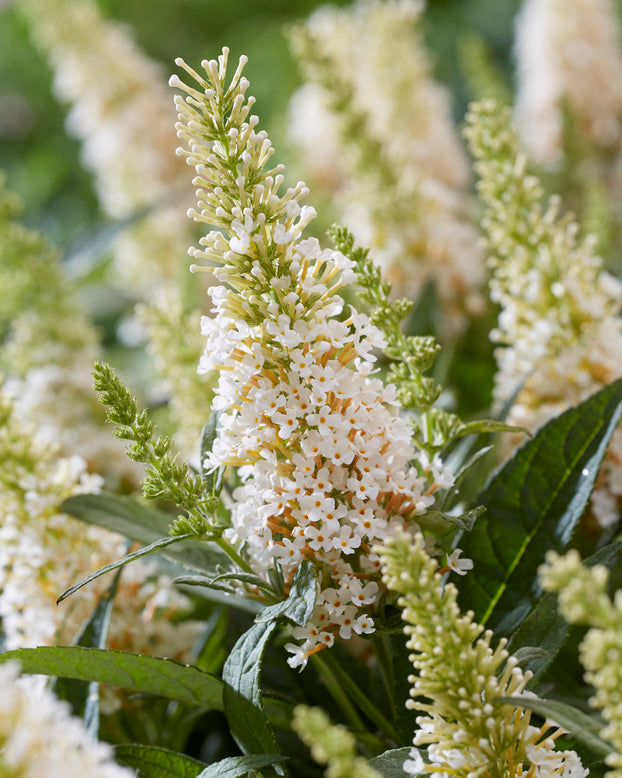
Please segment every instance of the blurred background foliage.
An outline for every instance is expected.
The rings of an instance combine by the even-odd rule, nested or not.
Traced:
[[[91,176],[80,165],[79,144],[64,131],[65,106],[58,104],[51,91],[51,71],[30,40],[26,22],[9,2],[0,7],[0,169],[7,171],[7,185],[24,199],[26,222],[43,230],[58,244],[66,246],[102,220],[93,191]],[[263,126],[268,130],[278,151],[282,150],[287,100],[299,82],[299,75],[293,62],[283,32],[284,26],[308,15],[322,3],[309,0],[180,0],[100,0],[99,4],[106,16],[126,23],[145,52],[172,73],[177,55],[196,66],[202,59],[216,57],[223,45],[229,46],[235,58],[244,52],[250,59],[245,73],[251,82]],[[477,31],[485,40],[491,56],[505,76],[510,80],[514,13],[518,6],[518,0],[430,0],[425,14],[427,42],[435,63],[437,76],[453,90],[456,119],[462,118],[469,94],[460,60],[460,41],[467,32]],[[334,5],[348,5],[341,0]],[[291,178],[297,171],[289,169]]]

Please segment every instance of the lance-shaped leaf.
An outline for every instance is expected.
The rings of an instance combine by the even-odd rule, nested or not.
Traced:
[[[599,732],[605,726],[602,721],[585,713],[570,705],[558,701],[519,696],[519,697],[496,698],[500,701],[530,709],[556,723],[570,733],[581,743],[598,756],[604,757],[613,752],[613,746],[600,737]]]
[[[609,442],[622,414],[622,379],[606,387],[582,403],[549,422],[496,473],[477,501],[488,509],[476,522],[472,531],[464,535],[460,544],[465,556],[476,560],[476,568],[460,582],[460,601],[462,609],[473,609],[477,620],[501,632],[512,632],[530,611],[541,593],[537,584],[536,573],[548,549],[564,551],[584,511]]]
[[[270,755],[252,755],[226,758],[205,768],[196,778],[246,778],[250,771],[258,769],[278,762],[283,761],[283,757],[278,754]]]
[[[229,581],[238,581],[257,588],[261,590],[270,597],[274,598],[275,594],[271,586],[254,574],[237,572],[231,572],[223,573],[213,577],[197,576],[180,576],[173,579],[173,583],[183,585],[205,587],[228,592],[235,592],[234,588],[225,583]]]
[[[188,534],[162,538],[149,545],[127,555],[116,561],[101,568],[69,588],[58,597],[57,604],[58,604],[71,595],[89,583],[108,572],[119,569],[129,563],[150,554],[155,553],[173,544],[192,537],[192,535]]]
[[[87,729],[93,738],[97,739],[99,731],[99,684],[95,682],[86,682],[65,678],[57,678],[53,688],[57,697],[68,701],[72,708],[74,715],[81,716]],[[100,598],[89,620],[78,637],[76,644],[83,647],[105,648],[109,629],[114,598],[116,594],[120,575],[119,571],[108,589]]]
[[[307,560],[300,567],[292,583],[289,597],[284,602],[265,608],[256,618],[256,622],[238,641],[231,652],[223,668],[224,692],[224,706],[231,733],[244,755],[280,754],[274,734],[264,710],[260,685],[260,673],[265,648],[280,619],[288,619],[301,626],[309,619],[314,608],[317,590],[316,572],[312,563]],[[275,766],[275,771],[282,775],[282,768]]]
[[[123,744],[115,746],[115,758],[120,764],[134,769],[138,778],[195,778],[207,767],[205,763],[180,753],[164,748],[138,744]]]
[[[404,747],[402,748],[389,750],[373,758],[369,761],[369,765],[382,775],[385,778],[407,778],[408,774],[403,769],[403,762],[408,759],[410,754],[410,747]]]
[[[264,710],[260,685],[260,674],[264,651],[270,637],[277,625],[276,620],[255,624],[238,640],[223,667],[224,693],[224,707],[232,736],[244,754],[280,754],[274,734]]]
[[[148,693],[212,709],[223,710],[222,695],[223,685],[220,680],[192,666],[186,666],[173,660],[102,649],[78,647],[60,647],[56,646],[14,650],[0,654],[0,662],[19,660],[22,672],[55,676],[102,683],[122,688],[132,692]]]
[[[133,541],[148,545],[169,534],[170,525],[175,520],[174,516],[149,506],[132,497],[102,493],[77,495],[67,499],[62,503],[61,511],[92,525],[99,526],[122,535]],[[189,539],[178,545],[162,549],[159,553],[193,571],[204,573],[213,573],[219,563],[226,561],[226,557],[213,545],[194,539]]]

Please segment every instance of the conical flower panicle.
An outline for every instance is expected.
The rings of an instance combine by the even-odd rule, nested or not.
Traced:
[[[622,778],[622,707],[621,700],[622,678],[622,653],[621,646],[622,624],[622,593],[619,589],[611,600],[608,593],[610,571],[603,565],[588,567],[582,563],[577,550],[572,550],[563,556],[551,551],[547,554],[546,564],[539,569],[543,590],[559,592],[558,604],[561,614],[570,623],[590,626],[579,648],[581,662],[585,669],[585,680],[594,687],[594,695],[589,699],[590,704],[601,711],[606,723],[599,734],[611,743],[615,750],[605,757],[606,764],[612,768],[607,774],[608,778]]]
[[[187,98],[177,97],[180,137],[188,143],[187,160],[196,167],[199,204],[192,217],[215,227],[192,253],[205,262],[222,285],[210,288],[214,316],[202,319],[207,345],[199,371],[221,370],[213,407],[221,411],[219,435],[205,464],[209,467],[237,466],[242,483],[234,492],[228,540],[237,545],[253,570],[266,579],[278,561],[287,586],[303,559],[314,559],[320,575],[320,592],[311,622],[293,632],[301,646],[290,644],[292,666],[304,665],[309,654],[342,638],[375,630],[371,611],[379,593],[379,556],[370,548],[431,506],[441,465],[431,466],[412,446],[408,425],[391,412],[395,390],[371,375],[374,365],[373,348],[381,348],[385,340],[365,315],[352,308],[346,313],[339,289],[354,279],[352,262],[339,252],[322,249],[315,238],[304,239],[301,232],[316,213],[299,202],[308,192],[303,182],[281,193],[281,167],[268,167],[273,151],[265,132],[256,132],[257,118],[249,113],[254,99],[245,97],[248,83],[242,76],[243,58],[228,86],[226,80],[228,49],[217,60],[202,63],[206,75],[199,75],[179,61],[198,83],[202,92],[173,77],[172,84],[186,90]],[[418,468],[408,465],[421,458]]]
[[[416,674],[408,678],[412,686],[408,707],[422,711],[414,737],[414,746],[427,746],[428,764],[415,748],[403,768],[410,774],[428,773],[461,776],[468,778],[546,778],[583,778],[587,773],[574,751],[555,752],[554,741],[563,731],[548,721],[541,727],[531,726],[529,710],[499,700],[503,697],[527,695],[525,688],[531,676],[529,672],[523,673],[516,658],[507,652],[505,639],[500,640],[496,648],[491,648],[492,632],[473,621],[473,612],[461,614],[457,604],[457,588],[450,582],[442,586],[436,563],[425,551],[423,535],[419,534],[413,539],[403,532],[387,540],[380,553],[383,569],[383,580],[388,589],[401,595],[398,603],[401,608],[413,664]]]

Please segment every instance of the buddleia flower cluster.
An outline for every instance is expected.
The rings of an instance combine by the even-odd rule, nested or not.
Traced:
[[[491,332],[498,366],[493,394],[499,407],[511,400],[508,422],[534,431],[550,419],[622,375],[622,319],[619,314],[622,297],[622,284],[603,269],[603,261],[595,252],[595,236],[583,236],[572,214],[562,214],[558,197],[544,201],[544,189],[538,178],[528,172],[526,154],[522,151],[507,110],[500,110],[491,102],[478,103],[469,114],[467,133],[479,177],[478,191],[485,208],[482,223],[490,254],[488,262],[491,269],[490,296],[501,308],[496,329]],[[618,519],[617,503],[622,493],[622,431],[615,432],[591,504],[600,524],[607,525]]]
[[[187,293],[185,255],[192,233],[184,208],[193,201],[185,167],[174,153],[177,143],[174,127],[175,112],[158,65],[143,53],[129,31],[120,24],[107,20],[92,0],[52,0],[44,5],[28,0],[19,0],[18,5],[27,17],[34,40],[46,54],[53,69],[58,97],[71,105],[67,130],[81,141],[84,165],[95,174],[96,192],[103,212],[121,223],[128,222],[112,242],[114,264],[107,280],[142,301],[135,313],[121,322],[119,337],[133,345],[136,339],[148,339],[148,351],[155,361],[154,400],[169,399],[170,416],[177,430],[177,442],[187,459],[196,458],[202,422],[199,418],[210,385],[185,367],[200,356],[202,344],[189,334],[200,314],[195,298]],[[86,386],[90,389],[90,367],[99,355],[80,358],[86,369]],[[63,387],[56,381],[56,393],[63,394]],[[174,345],[171,340],[171,332],[180,336]]]
[[[618,589],[612,601],[607,592],[609,581],[609,570],[600,564],[589,568],[582,564],[578,552],[572,549],[564,557],[550,551],[546,558],[547,564],[540,568],[540,579],[544,590],[559,592],[558,605],[561,614],[569,623],[583,625],[589,628],[580,646],[580,659],[585,669],[585,680],[594,687],[595,694],[590,698],[590,704],[601,711],[606,723],[599,734],[613,745],[614,751],[605,757],[606,764],[613,768],[606,774],[610,778],[620,778],[622,774],[622,636],[622,593]]]
[[[0,560],[0,614],[5,645],[12,648],[51,642],[55,637],[63,621],[71,638],[94,604],[92,599],[74,620],[73,608],[62,613],[55,608],[55,599],[72,580],[72,576],[84,574],[90,558],[95,561],[119,550],[118,541],[107,545],[99,530],[87,529],[60,513],[59,506],[65,498],[75,494],[97,492],[101,487],[101,478],[87,474],[85,463],[78,455],[68,458],[59,456],[53,445],[31,429],[15,415],[12,399],[4,391],[0,395],[1,430],[0,435],[0,492],[2,496]]]
[[[112,748],[107,744],[93,740],[80,719],[71,715],[68,703],[57,700],[52,693],[42,688],[22,687],[19,682],[19,668],[15,663],[9,663],[0,667],[0,774],[7,778],[30,778],[34,776],[43,776],[71,778],[132,778],[134,772],[115,763],[113,759]]]
[[[202,75],[178,60],[199,87],[185,85],[176,75],[170,82],[187,94],[176,98],[180,120],[177,131],[189,148],[180,151],[197,170],[198,209],[191,212],[194,220],[214,227],[191,253],[213,272],[219,284],[208,290],[213,304],[212,316],[203,318],[202,328],[207,344],[198,371],[221,371],[212,408],[220,414],[218,435],[204,465],[207,469],[234,468],[239,482],[230,505],[231,523],[224,536],[238,548],[249,569],[266,582],[279,569],[286,590],[303,559],[313,559],[319,574],[319,595],[310,623],[293,631],[291,666],[304,666],[309,655],[333,644],[335,639],[374,632],[373,608],[380,592],[379,556],[370,548],[398,528],[411,523],[433,503],[435,490],[452,480],[438,459],[430,463],[425,454],[413,448],[409,426],[390,409],[395,405],[395,389],[374,376],[375,350],[385,344],[380,331],[352,306],[346,311],[339,291],[354,279],[354,263],[340,252],[322,248],[315,238],[303,238],[302,232],[315,215],[314,209],[301,203],[308,190],[302,182],[282,192],[281,168],[268,164],[274,151],[265,132],[256,130],[258,119],[250,113],[254,100],[245,96],[249,83],[242,75],[244,57],[227,84],[228,49],[217,60],[202,62]]]
[[[518,83],[516,101],[516,116],[522,139],[533,158],[544,165],[551,166],[560,162],[564,152],[564,113],[568,114],[580,136],[596,147],[611,152],[619,148],[622,113],[622,53],[615,4],[608,0],[526,0],[518,17],[516,43]]]
[[[7,650],[38,645],[69,644],[75,641],[110,582],[103,579],[75,594],[57,606],[56,601],[63,591],[97,569],[113,562],[125,554],[128,543],[120,536],[95,526],[88,526],[62,512],[61,506],[66,497],[97,493],[103,484],[100,476],[88,474],[84,460],[76,455],[64,458],[54,445],[17,415],[10,397],[0,390],[0,628],[3,644]],[[108,643],[113,648],[187,659],[200,630],[197,622],[189,621],[177,626],[170,620],[188,609],[187,598],[171,586],[171,580],[153,565],[140,562],[125,570],[118,584]]]
[[[16,414],[37,426],[38,435],[59,446],[64,455],[78,455],[86,461],[89,471],[105,475],[110,488],[120,483],[135,484],[139,476],[137,466],[127,461],[121,445],[104,430],[105,416],[93,392],[90,366],[100,353],[99,335],[65,273],[58,253],[43,236],[20,223],[21,204],[15,196],[4,188],[4,181],[0,180],[0,369],[5,377],[4,388],[14,399]]]
[[[319,169],[318,185],[329,189],[329,197],[340,221],[350,229],[360,243],[369,247],[398,294],[411,298],[421,292],[427,282],[434,281],[444,314],[439,326],[445,335],[457,332],[465,323],[465,314],[480,311],[484,305],[478,289],[485,273],[475,233],[467,218],[468,164],[452,121],[448,92],[431,77],[431,65],[420,32],[423,3],[414,0],[360,1],[347,8],[323,6],[290,32],[291,45],[306,82],[292,99],[290,110],[291,137],[313,180]]]
[[[98,199],[105,213],[116,220],[131,219],[154,207],[155,213],[121,232],[115,241],[113,282],[144,300],[163,279],[180,276],[182,266],[180,262],[190,237],[182,206],[170,199],[188,196],[183,168],[175,157],[174,115],[159,66],[141,52],[128,29],[104,18],[93,0],[51,0],[43,4],[30,0],[18,0],[18,7],[26,14],[34,40],[47,56],[53,69],[55,89],[60,99],[71,104],[67,125],[68,132],[81,141],[83,164],[94,173]]]
[[[563,732],[556,724],[546,721],[540,728],[532,724],[530,710],[498,698],[523,696],[531,674],[520,669],[517,659],[506,651],[507,640],[502,638],[495,649],[491,648],[492,632],[473,621],[473,612],[461,613],[457,604],[457,590],[451,581],[442,585],[437,563],[425,552],[423,535],[417,534],[414,539],[404,533],[388,540],[379,552],[382,560],[384,582],[390,590],[399,594],[398,604],[401,608],[415,674],[408,679],[412,686],[408,707],[420,711],[411,756],[403,765],[408,774],[441,774],[477,778],[517,778],[524,775],[533,778],[583,778],[588,774],[575,751],[556,751],[555,741]],[[423,758],[416,746],[427,747],[427,759]]]

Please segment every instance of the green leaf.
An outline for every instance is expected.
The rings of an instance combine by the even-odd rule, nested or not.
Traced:
[[[225,466],[214,469],[206,469],[204,465],[205,460],[208,454],[212,452],[213,445],[218,435],[219,420],[222,412],[216,410],[211,413],[208,420],[203,427],[200,448],[200,464],[202,477],[206,487],[206,491],[211,492],[212,496],[217,496],[222,489]]]
[[[385,778],[407,778],[408,774],[403,769],[403,762],[410,757],[410,746],[401,748],[389,750],[369,760],[369,765],[381,774]]]
[[[205,672],[213,674],[220,672],[227,656],[226,639],[229,620],[229,609],[224,607],[215,607],[210,615],[204,629],[202,643],[197,653],[196,665]]]
[[[520,427],[508,424],[504,422],[492,419],[479,419],[464,424],[457,436],[458,437],[464,437],[471,434],[483,434],[505,432],[521,432],[531,438],[531,434],[527,429]]]
[[[484,506],[479,506],[459,515],[455,515],[438,511],[427,511],[418,518],[418,524],[423,529],[432,531],[437,538],[443,534],[457,530],[467,531],[471,531],[476,521],[486,510]]]
[[[148,506],[132,497],[102,493],[78,495],[68,498],[62,503],[61,511],[92,525],[99,526],[122,535],[133,541],[148,545],[168,534],[171,523],[175,517],[170,514]],[[186,568],[197,572],[211,574],[219,563],[226,561],[226,557],[211,544],[196,540],[186,540],[182,544],[163,550],[162,555]]]
[[[64,678],[57,678],[53,689],[58,698],[68,701],[71,706],[74,715],[82,717],[86,728],[93,738],[97,739],[99,731],[99,705],[100,699],[99,684],[95,682],[86,682]],[[78,637],[76,644],[83,647],[105,648],[109,629],[114,598],[116,594],[120,575],[119,571],[108,589],[100,598],[89,620]]]
[[[57,600],[58,604],[84,586],[108,572],[118,569],[135,560],[156,552],[173,544],[192,537],[190,534],[171,537],[169,536],[160,539],[149,545],[129,554],[122,558],[99,569],[68,589],[59,596]]]
[[[231,734],[244,754],[269,754],[280,753],[274,734],[264,711],[259,681],[263,654],[268,641],[278,623],[273,620],[253,625],[236,643],[225,663],[222,676],[225,683],[223,696],[225,713],[229,724]]]
[[[163,748],[139,744],[122,744],[115,747],[115,756],[118,763],[135,770],[138,778],[195,778],[207,766],[205,763],[180,753]]]
[[[604,726],[603,721],[593,717],[574,707],[562,702],[535,698],[518,696],[518,697],[497,698],[495,700],[529,709],[555,722],[570,733],[579,742],[601,757],[605,757],[614,751],[613,746],[601,738],[598,733]]]
[[[260,589],[270,596],[274,597],[274,592],[271,586],[254,574],[239,572],[228,572],[213,577],[197,576],[180,576],[173,579],[173,583],[194,586],[200,586],[217,589],[223,591],[233,591],[231,587],[219,585],[219,582],[223,581],[236,580],[256,587]]]
[[[136,692],[152,694],[212,709],[223,710],[223,682],[193,666],[186,666],[173,660],[102,649],[78,647],[60,647],[56,646],[14,650],[0,654],[0,663],[14,659],[19,661],[23,672],[98,682]]]
[[[260,686],[260,676],[263,654],[268,641],[277,625],[277,620],[287,619],[299,625],[305,625],[313,610],[317,594],[317,582],[315,566],[306,559],[299,568],[293,580],[289,596],[284,602],[265,608],[256,618],[256,623],[238,640],[223,667],[224,695],[224,707],[232,735],[243,753],[249,755],[280,753],[275,737],[264,710]],[[276,772],[282,774],[281,768],[275,768]]]
[[[313,563],[309,560],[304,560],[299,567],[293,580],[288,598],[282,602],[266,607],[256,616],[255,621],[260,623],[283,618],[288,620],[299,626],[304,626],[309,619],[314,609],[318,590],[317,572]]]
[[[282,756],[278,754],[266,755],[251,755],[225,758],[205,768],[196,778],[239,778],[242,776],[246,776],[249,770],[258,769],[283,760]]]
[[[545,593],[540,598],[528,615],[511,637],[508,644],[508,650],[513,653],[530,650],[541,652],[529,657],[523,652],[521,664],[523,668],[532,672],[534,676],[529,686],[533,688],[564,645],[569,635],[567,623],[559,613],[557,603],[558,597],[557,593]],[[618,556],[622,548],[622,541],[618,541],[603,548],[585,560],[585,564],[590,567],[599,564],[610,565]]]
[[[609,442],[622,414],[622,380],[619,380],[549,422],[510,459],[492,479],[478,499],[488,510],[476,523],[472,531],[464,535],[460,544],[465,556],[476,560],[476,568],[460,582],[460,602],[463,610],[472,609],[477,620],[501,632],[510,632],[517,627],[533,607],[541,592],[536,581],[536,573],[548,548],[564,552],[584,511]]]

